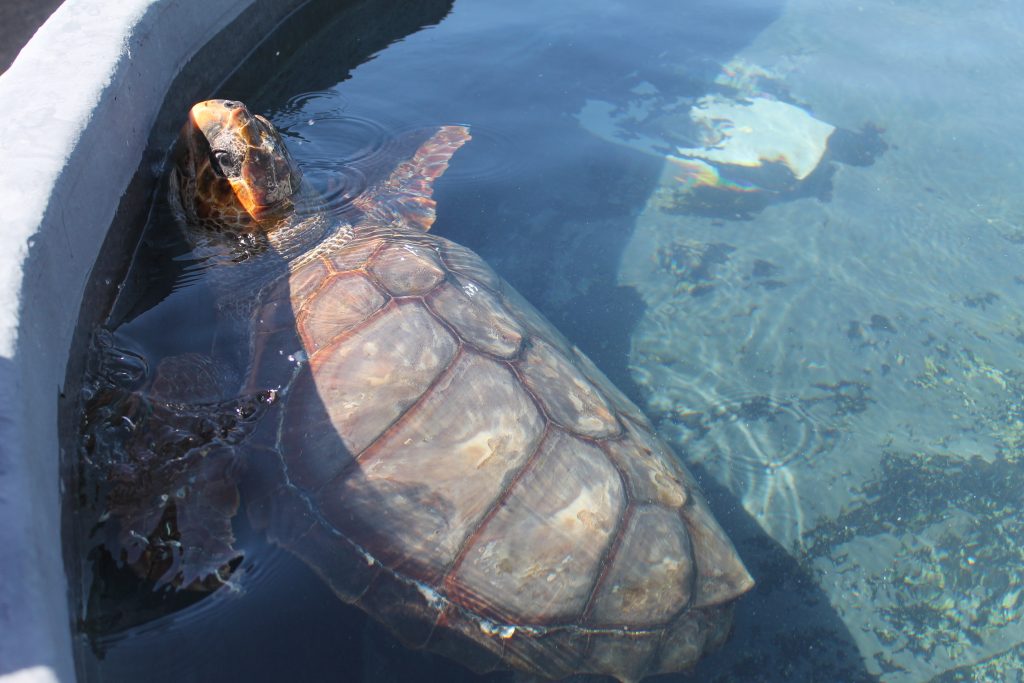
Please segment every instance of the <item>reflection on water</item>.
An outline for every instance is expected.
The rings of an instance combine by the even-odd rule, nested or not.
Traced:
[[[297,56],[250,90],[224,93],[269,113],[329,208],[340,211],[367,185],[403,134],[443,124],[469,124],[474,137],[438,187],[438,232],[479,252],[656,419],[662,433],[702,478],[716,512],[759,583],[739,606],[733,640],[697,670],[701,680],[1012,680],[1024,663],[1024,521],[1020,509],[1024,445],[1024,213],[1016,187],[1023,155],[1012,123],[1021,106],[1018,90],[1024,11],[1013,3],[829,3],[827,13],[813,1],[704,3],[520,3],[513,6],[467,0],[436,26],[412,35],[356,68],[328,56],[345,21],[317,28]],[[447,661],[406,651],[341,604],[299,563],[269,546],[241,522],[233,531],[247,558],[232,574],[238,590],[197,597],[153,588],[98,562],[105,584],[86,611],[98,660],[85,667],[99,680],[222,676],[224,670],[268,681],[298,669],[308,680],[349,677],[373,680],[475,680]],[[113,315],[95,391],[108,391],[88,434],[116,451],[137,409],[129,396],[162,357],[211,347],[214,315],[202,264],[194,263],[158,206],[142,252],[155,267],[132,279]],[[708,96],[778,99],[835,128],[815,171],[798,178],[786,164],[694,166],[666,159],[702,141],[690,112]]]

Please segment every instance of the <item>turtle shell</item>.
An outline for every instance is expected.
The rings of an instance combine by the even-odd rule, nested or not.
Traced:
[[[295,349],[281,348],[284,330],[299,331],[301,362],[284,381],[272,427],[278,488],[249,506],[255,518],[269,519],[271,538],[307,561],[341,597],[389,626],[406,644],[445,653],[479,671],[511,667],[553,678],[584,672],[609,675],[625,681],[686,668],[727,635],[733,602],[753,582],[704,500],[693,478],[659,439],[642,413],[575,348],[471,251],[435,235],[393,227],[369,229],[300,263],[263,301],[256,347],[265,358],[296,357]]]

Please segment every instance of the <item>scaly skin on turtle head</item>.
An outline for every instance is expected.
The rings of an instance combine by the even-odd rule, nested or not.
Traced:
[[[172,178],[173,190],[186,223],[218,232],[269,232],[292,212],[292,200],[300,185],[300,175],[276,129],[266,118],[250,112],[243,103],[227,100],[208,100],[194,105],[180,134]]]

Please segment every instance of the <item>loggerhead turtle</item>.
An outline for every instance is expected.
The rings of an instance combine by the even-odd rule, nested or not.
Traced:
[[[436,217],[431,185],[470,136],[465,126],[443,126],[360,196],[346,217],[325,213],[304,183],[273,124],[237,101],[213,100],[194,105],[180,136],[170,195],[196,251],[223,261],[213,269],[224,331],[240,369],[233,381],[192,355],[161,363],[149,392],[152,399],[172,407],[242,396],[260,396],[259,425],[234,441],[232,457],[245,471],[206,455],[175,495],[162,494],[155,518],[177,518],[179,544],[173,566],[188,582],[207,579],[232,559],[230,520],[238,505],[235,483],[257,528],[310,565],[342,600],[359,606],[409,645],[447,654],[478,672],[508,667],[551,678],[591,672],[633,682],[646,675],[687,669],[728,634],[733,602],[754,584],[691,476],[656,435],[649,421],[598,369],[470,250],[427,232]]]

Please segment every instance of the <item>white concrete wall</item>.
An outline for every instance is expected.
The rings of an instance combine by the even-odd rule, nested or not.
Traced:
[[[228,25],[235,50],[225,50],[225,62],[210,68],[206,82],[214,85],[227,76],[239,59],[301,1],[292,0],[67,0],[48,20],[0,80],[0,334],[0,682],[74,681],[67,582],[62,554],[60,462],[62,455],[58,435],[58,403],[85,285],[119,203],[142,158],[152,128],[174,78],[196,52]]]

